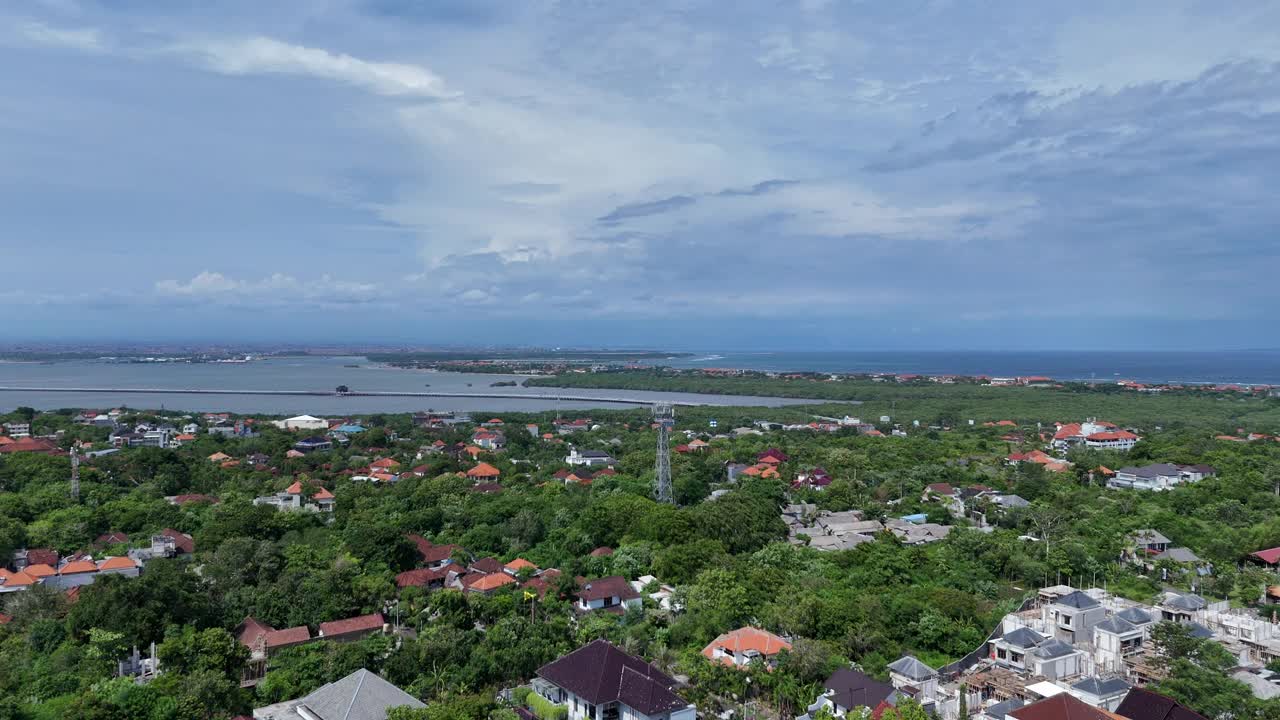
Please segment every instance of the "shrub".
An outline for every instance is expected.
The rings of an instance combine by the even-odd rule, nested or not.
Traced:
[[[529,693],[526,700],[530,709],[542,720],[566,720],[568,713],[568,709],[564,706],[554,704],[536,693]]]

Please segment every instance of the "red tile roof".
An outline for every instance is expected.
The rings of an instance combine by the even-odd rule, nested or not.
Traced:
[[[1252,553],[1250,555],[1264,562],[1272,565],[1280,563],[1280,547],[1276,547],[1269,549],[1263,550]]]
[[[1009,716],[1021,720],[1125,720],[1119,716],[1089,705],[1066,693],[1062,693],[1009,712]]]
[[[270,626],[257,620],[251,616],[247,616],[237,628],[237,639],[243,645],[252,649],[255,647],[259,639],[274,631]]]
[[[218,504],[219,500],[215,497],[203,494],[181,494],[173,497],[173,504],[180,506],[192,503],[197,503],[206,502],[212,504]]]
[[[1139,438],[1136,434],[1126,431],[1112,431],[1096,433],[1087,436],[1086,440],[1097,441],[1124,440],[1135,440]]]
[[[370,633],[381,630],[385,620],[381,614],[376,612],[371,614],[335,621],[320,624],[319,629],[321,637],[339,637],[344,635]]]
[[[53,443],[46,440],[34,438],[21,438],[5,444],[0,444],[0,454],[16,453],[21,452],[30,452],[48,454],[60,454],[63,452]]]
[[[27,562],[30,564],[36,564],[40,563],[55,566],[58,564],[61,557],[57,551],[46,548],[33,548],[27,550]]]
[[[443,581],[448,573],[449,566],[442,568],[421,568],[403,572],[398,574],[395,579],[397,586],[401,588],[410,587],[421,587],[429,585],[437,581]]]
[[[5,613],[0,613],[0,625],[4,625],[10,623],[12,620],[12,616],[4,614]]]
[[[611,548],[607,547],[599,547],[590,552],[590,556],[595,557],[603,557],[612,555],[615,551]]]
[[[116,531],[112,531],[101,535],[95,540],[95,544],[100,546],[118,544],[125,544],[129,543],[129,537],[124,533]]]
[[[310,630],[306,625],[280,630],[271,630],[265,633],[265,647],[270,648],[281,648],[305,643],[311,639]]]

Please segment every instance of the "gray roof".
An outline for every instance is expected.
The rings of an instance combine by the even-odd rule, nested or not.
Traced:
[[[1174,562],[1187,563],[1199,562],[1200,560],[1192,551],[1186,548],[1171,548],[1154,557],[1157,560],[1169,560]]]
[[[1014,698],[989,706],[984,712],[987,716],[1003,720],[1008,714],[1025,706],[1025,702],[1018,698]]]
[[[994,497],[994,502],[999,505],[1005,507],[1027,507],[1031,504],[1027,500],[1015,494],[1001,494]]]
[[[1030,648],[1035,647],[1044,642],[1045,638],[1036,632],[1024,627],[1020,627],[1010,632],[1005,634],[1002,639],[1005,643],[1011,646],[1023,648]]]
[[[1074,684],[1072,688],[1099,698],[1106,698],[1119,695],[1128,691],[1131,685],[1122,679],[1117,678],[1103,679],[1095,677],[1088,677]]]
[[[936,671],[913,656],[907,655],[888,665],[888,669],[913,680],[927,680],[937,675]]]
[[[1100,603],[1082,591],[1077,590],[1057,599],[1054,604],[1080,609],[1087,609],[1097,607]]]
[[[1197,595],[1191,594],[1184,594],[1170,593],[1168,597],[1164,600],[1163,605],[1172,608],[1193,611],[1203,609],[1206,605],[1206,601]]]
[[[1158,531],[1151,529],[1142,529],[1134,532],[1131,537],[1136,543],[1143,544],[1167,544],[1171,542],[1170,540]]]
[[[1192,622],[1188,624],[1191,636],[1200,639],[1211,639],[1214,637],[1214,633],[1210,629],[1198,623]]]
[[[1140,608],[1135,607],[1131,607],[1117,613],[1116,617],[1137,625],[1147,624],[1153,622],[1154,618],[1148,613]]]
[[[1181,475],[1181,467],[1167,463],[1161,463],[1138,467],[1125,467],[1117,471],[1118,474],[1131,474],[1137,477],[1146,478],[1153,478],[1161,476],[1174,477]]]
[[[1100,623],[1095,626],[1097,629],[1114,634],[1125,634],[1133,632],[1139,629],[1134,624],[1118,616],[1117,616]]]
[[[1076,653],[1076,649],[1071,645],[1056,639],[1052,639],[1038,647],[1034,650],[1034,654],[1042,658],[1051,659],[1063,657]]]
[[[295,709],[301,707],[323,720],[385,720],[390,708],[404,706],[423,708],[424,704],[399,688],[366,669],[361,669],[339,680],[321,687],[310,694],[289,704],[296,717],[305,717]],[[276,715],[281,718],[289,718],[289,715]]]

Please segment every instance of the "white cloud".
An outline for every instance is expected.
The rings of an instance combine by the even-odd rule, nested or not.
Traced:
[[[90,52],[105,50],[103,35],[95,28],[61,28],[34,21],[17,23],[16,28],[21,39],[31,43],[43,46],[64,48]]]
[[[426,68],[406,63],[369,61],[346,54],[331,52],[324,49],[287,43],[268,37],[259,36],[239,39],[221,39],[174,45],[173,50],[189,55],[214,72],[232,75],[279,74],[316,77],[351,84],[381,95],[442,99],[458,95],[446,89],[443,79]]]

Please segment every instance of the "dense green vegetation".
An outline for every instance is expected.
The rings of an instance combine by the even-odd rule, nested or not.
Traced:
[[[1160,393],[1140,393],[1113,385],[1068,384],[1061,388],[982,385],[970,382],[944,384],[922,379],[904,383],[866,379],[830,380],[828,375],[773,377],[760,373],[725,376],[662,369],[563,374],[527,380],[526,385],[544,387],[647,390],[815,399],[836,402],[860,401],[862,405],[853,413],[867,419],[889,414],[899,421],[939,422],[955,426],[973,418],[978,421],[1010,419],[1025,423],[1080,420],[1086,417],[1103,417],[1120,424],[1209,427],[1232,433],[1239,427],[1273,434],[1280,431],[1280,399],[1208,390],[1185,390]]]
[[[421,715],[434,720],[503,717],[492,691],[526,681],[539,665],[599,636],[691,678],[690,699],[709,711],[747,695],[783,714],[811,703],[827,674],[850,661],[882,677],[885,664],[909,652],[937,668],[977,648],[1001,616],[1043,583],[1103,584],[1134,599],[1154,599],[1162,585],[1117,562],[1132,529],[1155,528],[1216,567],[1199,591],[1244,607],[1257,601],[1268,574],[1238,561],[1249,551],[1280,544],[1280,443],[1224,443],[1190,413],[1226,400],[963,387],[952,400],[926,396],[933,388],[889,388],[915,393],[919,407],[974,403],[976,418],[1017,418],[1031,438],[1035,421],[1078,419],[1068,401],[1106,409],[1130,403],[1158,403],[1188,420],[1154,431],[1127,457],[1084,451],[1073,456],[1079,471],[1047,475],[1039,465],[1005,466],[1007,428],[910,429],[908,438],[796,432],[713,440],[709,452],[674,455],[676,508],[650,499],[655,434],[644,411],[590,413],[598,428],[571,438],[577,446],[607,449],[618,459],[617,473],[580,486],[555,480],[567,446],[523,431],[529,421],[549,432],[551,415],[504,414],[508,448],[482,458],[502,470],[500,493],[478,493],[461,473],[474,463],[445,454],[413,455],[430,441],[466,442],[472,428],[428,432],[400,414],[359,418],[369,430],[335,451],[287,458],[296,436],[259,423],[259,437],[234,439],[205,435],[178,450],[130,449],[83,465],[81,501],[70,499],[68,458],[33,454],[0,455],[0,556],[22,547],[49,547],[65,553],[89,549],[104,531],[126,532],[137,546],[166,526],[193,535],[195,557],[152,561],[138,578],[108,577],[82,589],[76,602],[44,587],[0,596],[0,611],[12,616],[0,636],[0,718],[225,718],[259,705],[299,696],[365,666],[431,704]],[[1033,505],[1001,513],[989,507],[994,532],[958,527],[946,541],[910,547],[887,535],[849,551],[825,553],[787,543],[780,508],[804,500],[830,511],[857,509],[874,518],[925,512],[932,521],[967,525],[921,497],[925,486],[939,481],[962,487],[977,483],[1018,493]],[[484,595],[396,587],[395,575],[418,562],[408,532],[506,562],[518,556],[564,573],[542,601],[531,602],[519,589]],[[273,655],[266,677],[253,689],[238,686],[246,652],[230,633],[248,615],[277,628],[316,624],[382,610],[415,633],[345,644],[311,643]],[[647,600],[644,611],[575,617],[567,601],[574,575],[597,577],[647,575],[675,586],[682,613],[669,616]],[[698,652],[714,636],[751,623],[797,638],[776,672],[738,671],[706,662]],[[1220,476],[1161,494],[1105,490],[1086,471],[1096,467],[1158,461],[1215,464]],[[1164,689],[1207,711],[1239,699],[1241,690],[1204,651],[1178,646]],[[752,479],[725,486],[725,461],[749,461],[770,446],[787,452],[783,478],[819,464],[835,479],[825,491],[789,490],[785,481]],[[311,478],[337,495],[333,519],[252,505],[251,498],[280,490],[299,478]],[[710,417],[729,428],[757,418],[810,419],[812,408],[772,410],[729,408],[681,410],[676,429],[706,431]],[[147,686],[112,678],[116,660],[155,641],[165,672]],[[348,472],[385,456],[422,471],[385,487],[351,480]],[[63,440],[105,440],[106,430],[75,425],[72,412],[34,414],[36,433],[64,430]],[[239,459],[262,452],[270,463],[227,467],[206,460],[217,451]],[[164,497],[187,493],[210,494],[221,502],[172,505]],[[1270,401],[1242,402],[1257,418],[1276,412]],[[1188,587],[1194,576],[1170,566],[1172,586]],[[823,414],[876,413],[846,405],[819,408]],[[1061,403],[1036,416],[1036,392]],[[615,549],[609,557],[590,554],[601,545]],[[1127,417],[1147,417],[1146,404]]]

